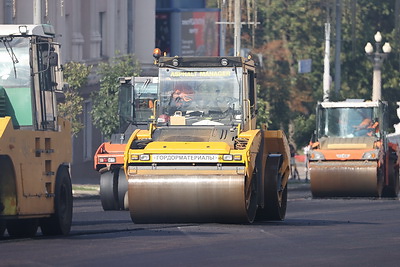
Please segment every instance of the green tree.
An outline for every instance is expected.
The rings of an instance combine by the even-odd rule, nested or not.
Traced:
[[[329,20],[331,24],[331,45],[330,72],[333,82],[335,78],[335,45],[341,45],[340,63],[341,67],[341,81],[339,93],[334,92],[334,86],[332,82],[330,97],[331,101],[340,101],[348,98],[371,99],[372,93],[372,64],[365,55],[364,47],[367,42],[374,42],[373,37],[377,30],[382,33],[384,42],[390,42],[393,50],[383,64],[382,75],[382,100],[388,100],[392,115],[390,125],[398,122],[395,113],[396,103],[400,98],[399,78],[400,62],[399,48],[400,38],[400,0],[342,0],[341,33],[341,43],[336,43],[335,21],[337,0],[256,0],[258,12],[257,19],[260,23],[255,30],[255,43],[254,47],[249,36],[253,36],[251,27],[242,26],[242,48],[250,48],[257,60],[261,58],[258,71],[259,95],[259,101],[264,108],[258,111],[263,121],[269,121],[269,129],[281,129],[288,133],[289,139],[295,142],[298,147],[306,145],[315,127],[311,120],[315,118],[315,108],[318,101],[322,101],[325,39],[324,24]],[[298,62],[303,59],[312,59],[312,73],[301,74],[297,72]],[[209,6],[216,7],[221,7],[222,0],[209,0]],[[233,29],[229,28],[226,47],[231,47],[233,38],[230,38]],[[246,1],[242,0],[242,10],[246,10]],[[246,22],[246,12],[242,12],[242,20]]]
[[[75,62],[69,62],[63,65],[63,69],[64,80],[68,83],[68,87],[64,93],[64,101],[58,104],[58,112],[61,117],[63,117],[71,122],[71,131],[74,136],[84,127],[79,118],[82,112],[82,107],[83,97],[79,94],[79,90],[85,86],[92,67],[88,66],[83,63]]]
[[[252,51],[262,55],[264,68],[259,70],[258,80],[261,85],[260,96],[264,101],[269,103],[270,128],[278,128],[289,132],[289,137],[299,145],[303,146],[307,143],[315,127],[311,121],[314,117],[315,107],[318,101],[322,101],[322,87],[324,47],[324,23],[329,19],[331,23],[331,76],[334,81],[334,54],[336,42],[335,21],[335,0],[326,1],[322,0],[270,0],[266,1],[258,1],[260,26],[258,30],[256,46]],[[384,41],[389,41],[394,49],[385,62],[382,71],[382,99],[392,102],[391,107],[395,100],[400,98],[399,81],[399,59],[395,36],[399,33],[400,24],[398,18],[396,23],[395,5],[396,1],[342,0],[342,25],[341,58],[341,78],[340,91],[336,95],[331,86],[331,100],[343,100],[347,98],[354,98],[371,99],[372,91],[372,64],[365,55],[364,46],[368,41],[373,42],[373,37],[376,31],[381,31],[384,37]],[[299,74],[296,69],[300,59],[312,59],[312,73]],[[398,121],[392,116],[391,124]],[[289,131],[293,127],[293,132]]]
[[[119,88],[118,78],[126,76],[136,76],[140,74],[140,66],[135,56],[131,54],[125,55],[118,55],[110,60],[110,62],[103,62],[99,64],[97,73],[100,77],[100,89],[91,95],[93,102],[92,117],[94,125],[100,130],[104,137],[109,138],[113,133],[117,131],[119,125],[118,116],[118,86]]]

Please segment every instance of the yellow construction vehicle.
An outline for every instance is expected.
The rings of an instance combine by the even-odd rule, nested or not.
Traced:
[[[0,25],[0,178],[0,236],[4,235],[6,228],[9,236],[35,236],[39,225],[44,235],[69,234],[72,220],[72,186],[68,167],[71,160],[72,151],[71,142],[70,124],[66,121],[57,117],[56,106],[56,91],[61,91],[63,85],[61,68],[59,60],[59,44],[54,42],[55,33],[53,27],[49,25]]]
[[[397,197],[399,190],[399,150],[396,144],[389,142],[387,138],[388,118],[387,103],[379,101],[348,100],[340,102],[322,102],[317,105],[317,117],[316,138],[312,144],[309,161],[312,197]]]
[[[287,185],[290,167],[290,155],[287,139],[282,131],[272,131],[256,128],[257,109],[256,74],[254,63],[251,59],[236,57],[157,57],[159,72],[159,95],[154,108],[154,121],[147,130],[136,130],[131,136],[126,146],[124,167],[128,183],[129,209],[133,223],[169,222],[211,222],[250,223],[254,220],[283,220],[286,214],[287,194]]]

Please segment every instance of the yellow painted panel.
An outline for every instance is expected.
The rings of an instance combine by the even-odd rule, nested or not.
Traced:
[[[172,153],[176,154],[181,153],[191,153],[214,154],[218,154],[229,153],[230,149],[229,145],[223,142],[153,142],[149,143],[143,151],[145,153]]]

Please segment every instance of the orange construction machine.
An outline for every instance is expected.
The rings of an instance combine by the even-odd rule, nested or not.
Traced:
[[[399,190],[399,150],[396,144],[389,142],[387,138],[387,103],[379,101],[348,100],[341,102],[322,102],[317,105],[317,121],[316,136],[310,152],[310,169],[311,189],[313,197],[397,197]]]
[[[94,156],[94,169],[100,172],[100,195],[102,206],[104,210],[118,210],[125,209],[125,197],[127,190],[127,181],[123,170],[124,160],[124,152],[127,141],[135,129],[147,129],[149,121],[152,115],[154,101],[157,97],[157,91],[158,77],[122,77],[118,79],[120,83],[119,94],[119,115],[120,129],[119,133],[113,134],[110,141],[102,143],[97,150]]]

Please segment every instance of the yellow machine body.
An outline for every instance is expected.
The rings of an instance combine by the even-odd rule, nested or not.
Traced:
[[[54,199],[56,174],[59,166],[71,162],[72,156],[71,146],[70,123],[59,118],[59,131],[43,131],[15,130],[13,127],[11,117],[0,118],[0,166],[3,166],[0,182],[0,202],[3,206],[3,210],[0,213],[0,217],[29,218],[48,216],[54,213]],[[4,169],[4,163],[11,164],[7,165]],[[6,169],[11,171],[3,171]]]
[[[255,86],[255,80],[249,81],[251,75],[247,76],[249,72],[254,72],[253,62],[245,62],[239,57],[228,58],[228,68],[221,68],[221,58],[193,57],[193,58],[168,58],[161,61],[160,66],[168,75],[164,81],[164,73],[160,73],[160,96],[155,117],[160,119],[146,130],[137,130],[132,134],[125,151],[125,171],[128,178],[128,190],[129,208],[132,220],[136,223],[167,222],[216,222],[239,223],[251,222],[255,219],[274,219],[281,220],[285,217],[287,184],[289,173],[289,150],[285,135],[280,131],[264,131],[255,127],[255,89],[248,86]],[[227,117],[222,115],[232,111],[211,112],[212,107],[206,107],[204,97],[211,94],[211,90],[204,94],[204,86],[219,79],[216,74],[236,79],[235,66],[238,75],[245,85],[236,86],[243,91],[237,93],[238,98],[244,99],[236,111]],[[170,93],[163,94],[163,86],[167,87],[171,77],[179,77],[173,85],[180,86],[180,82],[189,83],[202,98],[194,112],[182,109],[167,116],[163,113],[163,101]],[[182,70],[168,66],[169,62],[177,59],[181,62]],[[266,195],[269,189],[270,194],[271,202]],[[223,82],[220,91],[225,90]],[[249,99],[250,94],[254,99]],[[270,156],[275,159],[269,160]]]

